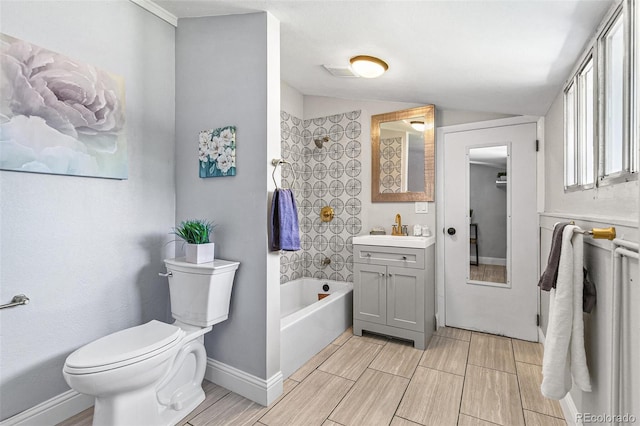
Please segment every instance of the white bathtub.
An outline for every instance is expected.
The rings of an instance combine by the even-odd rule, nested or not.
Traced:
[[[352,302],[353,284],[349,282],[343,282],[310,278],[301,278],[281,285],[281,370],[285,379],[345,331],[352,323]],[[318,294],[331,294],[319,301]],[[329,292],[322,289],[326,283],[329,287]]]

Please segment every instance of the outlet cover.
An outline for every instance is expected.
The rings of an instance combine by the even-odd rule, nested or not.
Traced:
[[[425,214],[428,213],[428,203],[426,202],[415,202],[415,213],[421,214]]]

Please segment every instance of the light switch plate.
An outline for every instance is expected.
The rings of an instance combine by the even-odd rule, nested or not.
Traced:
[[[415,202],[415,213],[421,214],[425,214],[428,213],[428,203],[426,202]]]

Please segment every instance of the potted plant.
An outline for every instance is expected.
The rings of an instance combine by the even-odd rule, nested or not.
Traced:
[[[185,252],[186,262],[199,264],[198,263],[212,262],[214,259],[214,244],[209,239],[215,225],[208,221],[202,220],[189,220],[180,222],[182,223],[174,229],[173,233],[186,242]]]

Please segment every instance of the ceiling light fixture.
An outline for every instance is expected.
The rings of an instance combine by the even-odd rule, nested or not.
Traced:
[[[410,123],[411,127],[417,131],[422,132],[425,130],[425,123],[422,121],[411,121]]]
[[[373,56],[363,55],[358,55],[350,59],[350,63],[353,70],[355,72],[360,76],[366,78],[375,78],[381,76],[384,72],[388,70],[388,64],[382,60]]]

